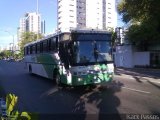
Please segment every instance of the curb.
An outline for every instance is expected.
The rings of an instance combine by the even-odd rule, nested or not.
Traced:
[[[150,78],[151,77],[146,77],[142,76],[144,77],[140,77],[138,78],[142,81],[147,81],[156,83],[160,84],[160,79]],[[131,75],[122,74],[120,75],[114,75],[115,79],[117,77],[126,78],[134,80],[136,80],[136,78],[135,78]],[[136,77],[137,77],[137,76],[136,75]]]
[[[119,70],[126,70],[135,72],[140,71],[144,70],[142,71],[146,71],[151,72],[149,71],[154,72],[160,72],[160,69],[148,68],[126,68],[118,67],[120,68],[115,68],[116,71],[116,69]]]

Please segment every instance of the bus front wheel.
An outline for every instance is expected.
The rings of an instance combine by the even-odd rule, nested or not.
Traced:
[[[55,69],[53,76],[54,81],[55,80],[56,85],[60,86],[61,84],[61,80],[59,72],[56,70]]]

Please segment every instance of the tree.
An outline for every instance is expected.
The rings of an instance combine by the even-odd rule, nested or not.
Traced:
[[[0,59],[3,59],[5,56],[4,52],[0,52]]]
[[[3,58],[10,58],[12,55],[12,51],[8,50],[2,50],[4,51],[0,52],[0,56],[1,60]]]
[[[128,30],[129,30],[127,34],[130,41],[138,46],[144,50],[147,50],[147,47],[150,45],[160,43],[160,22],[160,12],[159,14],[160,8],[160,0],[122,0],[122,1],[118,6],[118,11],[122,16],[122,20],[126,23],[130,23],[130,26]]]
[[[23,33],[22,33],[21,37],[21,41],[19,42],[20,50],[20,56],[23,56],[24,52],[24,45],[33,41],[36,41],[38,36],[38,39],[40,39],[44,37],[40,34],[39,33],[37,37],[37,34],[33,33],[35,32],[25,32]]]

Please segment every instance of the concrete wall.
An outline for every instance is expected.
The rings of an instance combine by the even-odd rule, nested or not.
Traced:
[[[117,46],[116,48],[116,52],[114,54],[114,62],[117,68],[118,67],[133,68],[135,66],[149,66],[150,64],[150,52],[136,52],[134,51],[132,46],[130,45],[125,45],[123,46]]]
[[[132,46],[130,45],[126,45],[128,46],[118,46],[116,47],[116,51],[114,55],[115,64],[117,67],[121,67],[132,68],[133,66],[133,57]]]
[[[134,57],[132,58],[134,58],[133,62],[134,60],[134,65],[141,66],[147,66],[148,65],[149,67],[150,63],[150,52],[134,52]]]

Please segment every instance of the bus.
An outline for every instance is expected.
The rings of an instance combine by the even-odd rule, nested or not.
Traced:
[[[82,85],[99,84],[103,84],[112,81],[114,73],[114,68],[112,56],[111,33],[104,30],[92,30],[94,29],[89,30],[75,29],[68,32],[61,32],[51,35],[39,40],[29,43],[24,46],[24,59],[26,63],[27,68],[30,73],[36,74],[50,79],[54,81],[58,85],[78,86]]]

